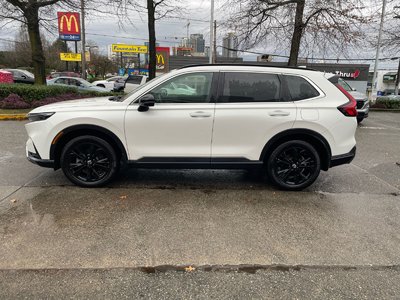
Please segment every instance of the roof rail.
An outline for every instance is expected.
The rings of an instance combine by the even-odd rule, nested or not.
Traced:
[[[211,66],[243,66],[262,67],[276,68],[293,69],[297,69],[313,71],[318,71],[318,70],[310,68],[308,68],[304,66],[290,66],[282,65],[284,66],[276,65],[263,64],[241,63],[218,63],[214,64],[192,64],[183,66],[178,69],[183,69],[192,67]]]

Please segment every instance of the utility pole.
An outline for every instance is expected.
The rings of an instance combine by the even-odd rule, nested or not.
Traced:
[[[213,37],[214,35],[213,44],[213,64],[215,64],[217,59],[217,52],[216,48],[217,50],[216,39],[216,33],[217,23],[218,22],[214,21],[214,32]]]
[[[81,23],[82,47],[81,53],[82,73],[82,78],[85,79],[86,79],[86,59],[85,54],[86,50],[85,31],[85,5],[84,0],[81,0]]]
[[[214,44],[213,46],[214,40],[213,34],[214,32],[213,28],[214,22],[214,0],[211,0],[211,10],[210,27],[210,41],[209,58],[209,63],[212,64],[213,64],[214,60],[213,55]]]
[[[373,77],[372,81],[371,92],[369,96],[369,100],[372,100],[372,96],[375,90],[376,93],[376,88],[375,83],[377,76],[377,71],[379,56],[380,52],[380,48],[382,33],[384,21],[386,5],[386,0],[383,0],[382,6],[382,10],[380,27],[378,36],[378,40],[376,52],[376,57],[375,61]]]
[[[399,63],[397,73],[395,87],[395,95],[398,95],[399,94],[399,90],[400,76],[400,57],[399,59]]]

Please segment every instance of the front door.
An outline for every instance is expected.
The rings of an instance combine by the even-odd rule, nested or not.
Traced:
[[[199,72],[179,75],[160,84],[146,94],[152,94],[156,100],[155,105],[145,112],[138,112],[139,103],[134,103],[128,107],[125,117],[125,130],[130,160],[151,160],[155,162],[159,159],[170,158],[180,160],[195,158],[200,158],[206,161],[210,159],[212,130],[215,106],[212,95],[214,88],[212,72]]]

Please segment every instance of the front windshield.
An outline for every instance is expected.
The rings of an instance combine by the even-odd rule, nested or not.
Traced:
[[[29,77],[30,77],[34,78],[34,74],[33,74],[30,72],[25,70],[21,70],[21,72],[28,76]]]
[[[340,85],[341,86],[347,91],[350,92],[348,91],[353,91],[353,90],[349,84],[344,80],[340,78],[339,77],[338,82]]]

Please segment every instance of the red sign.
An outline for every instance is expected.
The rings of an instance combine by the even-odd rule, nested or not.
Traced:
[[[79,41],[80,39],[80,32],[81,34],[80,25],[80,15],[79,13],[71,12],[57,12],[58,17],[58,21],[59,35],[61,40],[74,41]]]

